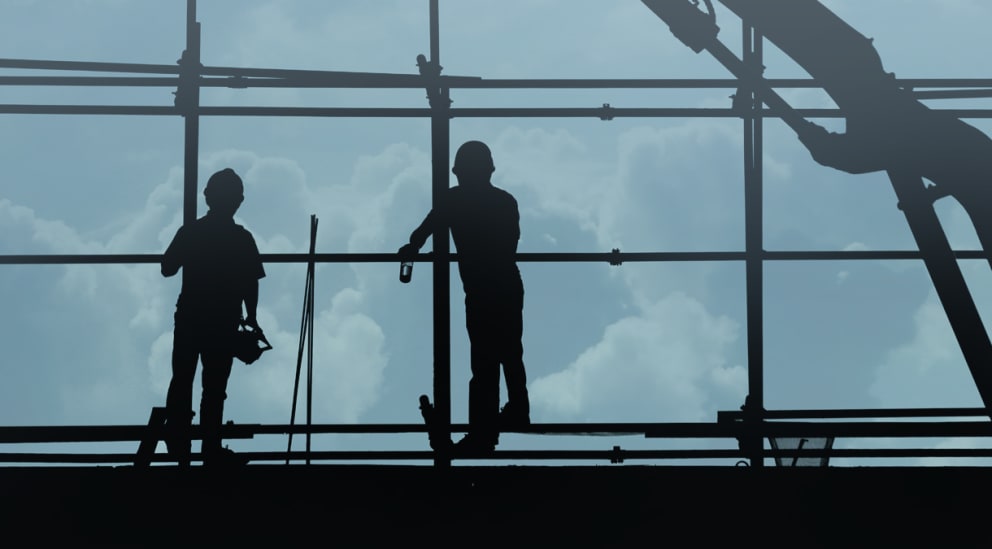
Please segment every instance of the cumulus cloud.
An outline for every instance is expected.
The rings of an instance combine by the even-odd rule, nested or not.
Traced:
[[[926,301],[913,316],[914,333],[909,341],[891,350],[877,370],[870,391],[883,407],[960,407],[983,406],[974,382],[944,310],[935,293],[931,292]]]
[[[295,394],[297,405],[296,423],[304,422],[307,403],[307,386],[310,382],[313,400],[310,405],[317,423],[345,423],[358,422],[364,413],[377,403],[389,357],[385,347],[385,335],[377,323],[366,313],[361,292],[346,287],[333,297],[330,307],[317,313],[314,318],[312,363],[308,355],[309,335],[305,335],[303,351],[301,355],[299,334],[278,325],[274,318],[259,317],[274,348],[252,365],[239,365],[231,379],[232,414],[242,417],[277,422],[289,422]]]
[[[743,187],[739,121],[652,121],[637,127],[619,121],[587,130],[580,124],[509,126],[503,121],[474,126],[493,138],[498,182],[521,196],[525,224],[546,229],[525,234],[521,246],[636,251],[739,249],[743,246]],[[652,420],[711,418],[714,408],[739,406],[746,383],[737,350],[739,317],[727,313],[716,265],[626,265],[612,271],[619,290],[597,278],[587,294],[610,291],[633,305],[615,318],[603,318],[602,337],[560,361],[562,370],[532,377],[536,412],[547,418]],[[154,265],[79,265],[4,272],[5,276],[23,275],[7,303],[23,328],[11,327],[12,339],[27,340],[52,331],[87,343],[17,351],[12,361],[42,364],[31,374],[65,388],[60,420],[97,417],[87,409],[102,409],[100,419],[117,419],[111,411],[160,403],[168,381],[171,317],[179,280],[163,280]],[[341,138],[341,156],[358,160],[338,171],[324,170],[254,147],[219,150],[201,155],[200,178],[229,165],[244,176],[250,197],[237,217],[255,234],[263,252],[305,251],[309,214],[320,218],[319,249],[330,251],[394,251],[429,207],[430,161],[425,151],[404,143],[362,148]],[[549,36],[543,32],[565,2],[519,2],[518,10],[487,5],[494,17],[478,20],[476,6],[459,3],[446,10],[446,72],[512,77],[557,72],[568,77],[602,72],[726,76],[726,71],[684,47],[641,5],[572,9],[583,39],[553,37],[543,56],[526,55]],[[224,8],[200,6],[207,64],[379,69],[414,73],[413,58],[423,41],[424,5],[388,2],[390,18],[352,6],[316,13],[305,7],[256,2],[232,17]],[[363,264],[323,270],[315,320],[318,411],[328,422],[361,420],[381,400],[392,356],[423,343],[387,327],[393,316],[408,315],[394,326],[422,323],[423,311],[399,311],[386,284],[395,284],[395,269]],[[793,231],[829,248],[862,241],[872,249],[899,248],[908,233],[885,182],[869,191],[863,178],[826,182],[834,173],[815,165],[791,135],[776,140],[769,122],[765,160],[768,237]],[[163,250],[181,222],[182,168],[172,167],[124,222],[103,231],[107,238],[0,197],[0,239],[7,253],[125,253]],[[889,354],[879,369],[873,392],[884,405],[954,402],[974,402],[968,371],[933,297],[916,315],[913,337]],[[232,377],[232,410],[254,419],[282,421],[290,399],[297,352],[302,269],[273,265],[264,283],[260,319],[277,349]],[[221,104],[250,103],[264,95],[277,102],[326,96],[287,90],[213,90]],[[292,120],[279,129],[310,144],[328,137]],[[562,342],[572,326],[553,326],[540,326],[541,338]],[[852,19],[889,13],[850,2],[844,8]],[[493,48],[482,42],[511,30],[524,38]],[[944,2],[963,13],[976,13],[977,0]],[[796,89],[795,97],[820,107],[824,97]],[[9,410],[32,405],[10,388]],[[972,232],[949,230],[955,243],[975,241]],[[836,279],[851,287],[859,273],[845,270]],[[508,15],[526,9],[535,16],[521,22]],[[906,11],[930,17],[930,7]],[[941,70],[958,70],[939,56]],[[174,51],[176,42],[169,39],[160,51]],[[956,40],[967,40],[973,33],[959,32]],[[181,32],[181,16],[171,25]],[[894,219],[898,232],[884,226]]]
[[[660,128],[643,126],[626,129],[617,134],[613,154],[618,161],[606,161],[601,154],[593,154],[594,139],[562,129],[555,130],[510,128],[501,133],[494,151],[501,178],[534,200],[535,215],[557,217],[587,231],[590,245],[633,251],[740,249],[742,228],[740,172],[724,163],[698,162],[699,154],[721,158],[740,154],[739,136],[721,124],[689,122]],[[723,268],[706,265],[633,264],[621,266],[616,275],[633,308],[608,324],[601,336],[561,370],[532,378],[530,388],[536,416],[550,420],[624,421],[709,419],[718,407],[738,407],[746,390],[746,372],[736,355],[738,321],[709,312],[709,276]]]
[[[890,350],[876,370],[871,392],[883,407],[967,407],[983,405],[964,355],[932,280],[928,280],[931,286],[926,298],[913,313],[913,329],[903,343]],[[957,261],[986,332],[992,319],[992,273],[986,260]],[[980,249],[972,222],[959,205],[950,199],[937,202],[936,208],[951,245],[956,249]]]
[[[45,422],[66,413],[76,421],[111,421],[115,414],[128,413],[148,392],[136,376],[140,342],[158,326],[155,311],[165,311],[161,291],[152,282],[153,273],[146,265],[118,265],[19,266],[10,268],[35,273],[28,285],[6,288],[20,295],[6,298],[8,315],[21,320],[7,332],[10,339],[8,351],[13,360],[37,365],[31,372],[41,377],[51,376]],[[122,240],[103,242],[83,237],[77,230],[63,222],[44,219],[28,208],[3,200],[0,204],[0,223],[11,229],[4,232],[12,248],[24,247],[33,253],[78,254],[113,253]],[[21,393],[6,401],[15,407],[30,395]],[[43,316],[45,320],[39,327],[27,319]],[[54,339],[59,345],[44,344]]]
[[[170,376],[172,313],[181,278],[163,279],[154,265],[73,265],[51,268],[59,304],[70,324],[84,322],[86,331],[70,330],[87,339],[78,358],[86,363],[60,381],[64,410],[72,410],[76,418],[97,415],[110,423],[116,414],[134,415],[134,408],[163,404]],[[426,155],[409,147],[395,146],[359,161],[353,180],[343,184],[309,179],[297,163],[284,158],[266,157],[244,150],[224,150],[201,155],[201,181],[223,167],[232,167],[244,177],[248,200],[235,219],[253,231],[263,253],[305,251],[308,242],[305,224],[295,232],[287,228],[286,219],[305,219],[310,208],[330,220],[329,248],[367,251],[373,242],[385,242],[383,229],[395,196],[404,194],[415,180],[421,184]],[[356,421],[376,403],[388,358],[385,333],[375,319],[366,296],[382,291],[355,270],[353,278],[323,279],[322,294],[335,297],[316,302],[314,340],[320,414],[329,421]],[[31,209],[0,199],[0,221],[7,247],[36,253],[97,254],[129,253],[136,249],[155,254],[165,249],[181,222],[183,170],[174,167],[150,193],[145,202],[105,240],[85,236],[65,222],[42,219]],[[262,284],[259,319],[276,348],[254,365],[237,371],[231,382],[232,410],[263,420],[283,420],[289,409],[299,336],[297,323],[302,303],[303,272],[273,264]],[[60,360],[41,351],[34,360],[50,361],[55,371]],[[118,407],[108,394],[117,394]],[[22,339],[35,338],[37,334],[26,334]]]
[[[681,294],[672,294],[644,310],[640,315],[623,318],[607,327],[600,342],[586,350],[564,370],[534,380],[530,385],[531,399],[537,415],[546,420],[623,421],[684,421],[711,420],[716,406],[730,406],[741,403],[746,390],[746,372],[740,364],[727,364],[727,349],[738,337],[738,326],[732,319],[710,315],[699,302]]]

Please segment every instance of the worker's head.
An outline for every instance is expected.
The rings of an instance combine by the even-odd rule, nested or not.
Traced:
[[[461,145],[456,153],[452,171],[456,176],[460,185],[490,182],[491,175],[495,170],[491,152],[488,146],[480,141],[468,141]]]
[[[242,180],[231,168],[226,168],[213,174],[209,179],[203,192],[207,204],[211,211],[233,215],[241,204],[244,198],[244,189]]]

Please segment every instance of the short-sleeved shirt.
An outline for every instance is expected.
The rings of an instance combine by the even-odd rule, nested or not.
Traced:
[[[179,229],[164,255],[163,264],[177,265],[183,269],[182,287],[177,303],[177,313],[206,322],[212,321],[225,322],[236,321],[242,315],[242,305],[248,287],[266,275],[255,240],[249,231],[229,218],[212,215],[208,212],[205,216]]]
[[[466,295],[515,293],[523,290],[519,270],[516,264],[516,254],[520,233],[519,222],[520,218],[517,201],[509,192],[489,184],[451,186],[443,195],[437,208],[431,211],[419,228],[415,231],[411,241],[421,245],[434,229],[435,222],[449,227],[458,256],[458,267]]]

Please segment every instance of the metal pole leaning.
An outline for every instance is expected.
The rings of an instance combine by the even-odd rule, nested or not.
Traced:
[[[313,391],[313,350],[314,316],[315,272],[315,264],[312,259],[308,263],[309,288],[307,308],[309,317],[307,325],[307,367],[308,371],[307,386],[307,418],[306,449],[308,457],[306,463],[310,464],[310,458],[312,433],[310,429],[312,425]],[[316,216],[312,214],[311,219],[310,242],[310,257],[314,256],[317,226],[318,222]]]
[[[311,434],[310,430],[312,418],[310,401],[312,396],[312,350],[313,328],[313,294],[315,263],[314,259],[317,222],[316,216],[311,214],[310,231],[309,260],[307,264],[303,311],[301,321],[300,336],[290,421],[289,425],[293,426],[295,422],[304,349],[308,347],[308,374],[307,378],[308,390],[308,404],[306,442],[307,455],[309,455]],[[288,436],[286,464],[289,464],[292,448],[293,429],[291,429]]]

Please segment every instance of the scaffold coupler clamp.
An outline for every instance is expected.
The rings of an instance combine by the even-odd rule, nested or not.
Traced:
[[[619,248],[614,248],[611,253],[610,266],[618,266],[622,265],[621,253]]]
[[[198,81],[202,64],[191,59],[192,55],[189,50],[184,50],[182,56],[177,62],[180,68],[177,89],[173,93],[175,97],[174,104],[176,107],[185,113],[188,109],[193,108],[197,105],[198,101],[197,97]]]
[[[438,85],[442,68],[436,61],[428,61],[425,55],[419,54],[417,57],[417,65],[421,76],[425,77],[427,81],[426,90],[427,94],[427,98],[431,107],[447,106],[447,105],[440,105],[437,103],[442,97],[441,91]],[[449,98],[448,104],[452,102]]]
[[[761,107],[761,102],[757,100],[755,95],[760,89],[758,84],[764,76],[765,66],[750,62],[745,64],[745,76],[741,81],[741,87],[737,88],[734,94],[730,96],[732,102],[731,109],[741,117],[745,117],[751,115],[753,110]]]

